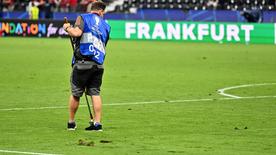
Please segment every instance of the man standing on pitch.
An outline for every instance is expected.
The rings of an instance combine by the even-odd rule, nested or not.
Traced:
[[[86,91],[87,95],[91,96],[92,102],[93,103],[94,119],[90,121],[90,126],[84,129],[87,130],[92,130],[101,131],[102,129],[101,120],[102,102],[100,94],[100,89],[102,81],[103,72],[104,72],[103,64],[105,57],[105,48],[109,39],[110,27],[103,18],[104,12],[106,5],[102,2],[94,2],[91,7],[91,12],[87,14],[82,14],[77,17],[74,28],[69,23],[65,23],[63,27],[68,34],[72,37],[74,37],[74,45],[75,43],[74,55],[72,63],[73,67],[71,77],[71,91],[72,93],[69,100],[69,121],[67,126],[68,130],[76,130],[76,124],[74,118],[79,105],[79,101],[84,92]]]

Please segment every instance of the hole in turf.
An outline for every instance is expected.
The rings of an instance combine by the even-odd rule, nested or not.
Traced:
[[[100,140],[100,143],[112,143],[112,141],[106,140]]]
[[[83,146],[95,146],[95,143],[92,141],[80,139],[79,138],[78,145]]]

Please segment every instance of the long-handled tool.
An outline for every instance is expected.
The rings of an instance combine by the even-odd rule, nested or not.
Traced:
[[[90,106],[87,96],[87,89],[85,92],[85,97],[88,108],[89,113],[91,121],[92,119],[93,121],[93,117]],[[74,54],[74,49],[75,49],[73,41],[73,39],[69,34],[70,41],[73,51]],[[67,17],[64,17],[64,23],[68,23],[68,21]]]
[[[73,38],[69,35],[70,40],[73,51],[74,54],[74,49],[75,49],[73,41]],[[64,23],[69,23],[67,17],[64,17]]]

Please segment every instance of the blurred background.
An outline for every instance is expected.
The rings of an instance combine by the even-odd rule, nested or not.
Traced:
[[[103,0],[108,6],[106,10],[107,14],[106,19],[125,20],[151,20],[174,21],[200,21],[235,22],[276,22],[276,0]],[[73,21],[79,13],[89,12],[91,4],[94,0],[1,0],[0,15],[2,19],[52,19],[59,20],[66,16]]]

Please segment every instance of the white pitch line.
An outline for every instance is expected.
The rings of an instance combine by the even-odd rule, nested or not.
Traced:
[[[260,86],[271,85],[275,85],[276,83],[262,83],[260,84],[250,84],[242,85],[234,86],[223,88],[218,90],[218,93],[223,96],[234,98],[243,98],[239,96],[226,93],[225,92],[225,91],[235,89],[249,87]]]
[[[272,98],[276,98],[276,96],[251,96],[253,97],[249,97],[231,98],[217,98],[210,99],[212,98],[200,99],[191,99],[175,100],[171,100],[165,101],[167,100],[159,101],[153,101],[137,102],[133,102],[117,103],[103,104],[103,106],[117,106],[134,105],[138,105],[155,104],[166,104],[175,103],[192,102],[202,102],[215,101],[230,100],[234,100],[251,99],[259,99]],[[36,110],[53,109],[64,109],[69,107],[67,106],[51,106],[53,107],[49,107],[25,108],[14,108],[0,109],[0,113],[2,111],[17,111],[32,110]],[[85,105],[81,105],[78,107],[88,107]]]
[[[66,106],[53,106],[51,107],[40,107],[26,108],[12,108],[0,109],[0,111],[15,111],[30,110],[37,110],[52,109],[63,109],[68,107]],[[81,104],[80,106],[82,106]]]
[[[207,101],[211,101],[215,99],[190,99],[188,100],[177,100],[165,101],[167,100],[159,101],[152,101],[136,102],[128,102],[105,104],[102,105],[105,106],[117,106],[132,105],[136,105],[151,104],[166,103],[170,103],[187,102],[194,102]],[[32,110],[36,110],[53,109],[64,109],[69,107],[67,106],[52,106],[50,107],[44,107],[22,108],[12,108],[0,109],[0,111],[15,111]],[[87,105],[81,105],[78,107],[87,107]]]
[[[5,153],[21,154],[36,155],[61,155],[59,154],[51,154],[43,153],[29,152],[16,151],[6,150],[0,150],[0,152]]]

